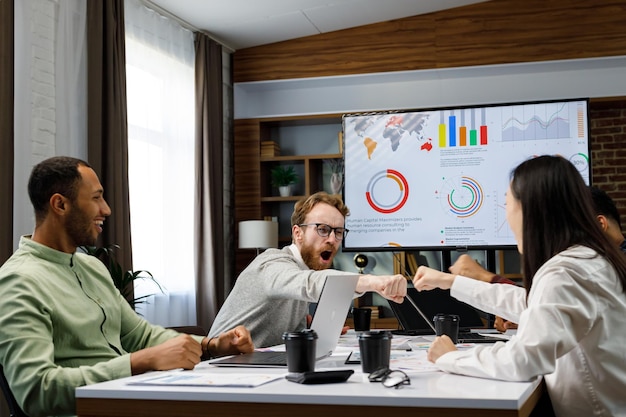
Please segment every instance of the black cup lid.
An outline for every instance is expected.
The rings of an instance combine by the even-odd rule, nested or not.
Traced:
[[[292,339],[301,339],[310,340],[317,339],[318,337],[317,333],[312,329],[305,329],[300,331],[294,332],[285,332],[282,336],[283,340]]]
[[[445,320],[458,321],[460,320],[460,316],[455,314],[439,313],[433,317],[433,321],[443,321]]]
[[[360,332],[358,335],[358,339],[392,339],[392,333],[388,331],[363,331],[365,332]]]

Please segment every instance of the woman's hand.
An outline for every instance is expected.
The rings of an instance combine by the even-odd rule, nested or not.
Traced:
[[[435,363],[438,358],[444,354],[458,349],[456,347],[450,338],[446,335],[441,336],[437,336],[429,348],[427,355],[428,361]]]
[[[436,288],[449,289],[454,281],[455,275],[443,272],[424,266],[420,266],[417,271],[413,279],[413,283],[416,289],[420,291],[425,290],[431,290]]]

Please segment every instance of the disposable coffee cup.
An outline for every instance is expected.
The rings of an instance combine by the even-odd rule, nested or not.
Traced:
[[[457,315],[440,313],[435,315],[433,320],[437,337],[446,334],[451,339],[454,344],[458,343],[458,338],[460,317]]]
[[[371,309],[365,308],[353,308],[352,310],[354,326],[355,331],[359,332],[362,331],[369,331],[371,323]]]
[[[388,331],[366,331],[359,334],[358,338],[360,353],[360,357],[363,373],[370,373],[379,368],[389,368],[392,334]]]
[[[285,345],[287,356],[287,362],[288,372],[293,373],[299,373],[313,371],[315,370],[316,348],[316,343],[318,336],[314,330],[310,329],[306,329],[298,332],[285,332],[282,337]]]

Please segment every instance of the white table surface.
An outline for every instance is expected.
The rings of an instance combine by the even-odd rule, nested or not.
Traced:
[[[345,383],[306,385],[290,382],[283,378],[254,388],[233,387],[143,386],[130,384],[159,374],[152,373],[81,387],[75,392],[78,398],[196,401],[212,401],[249,403],[371,405],[385,406],[426,407],[519,410],[541,382],[541,378],[531,382],[507,382],[454,375],[431,369],[426,364],[424,369],[404,369],[411,379],[411,384],[398,389],[384,387],[381,383],[370,383],[359,365],[346,365],[345,360],[351,349],[351,340],[344,340],[344,344],[330,357],[319,361],[315,370],[354,369],[355,373]],[[204,361],[192,371],[178,371],[198,373],[208,372],[227,373],[235,372],[285,375],[287,370],[278,368],[240,368],[218,367]],[[416,347],[410,354],[418,361],[425,361],[426,351],[422,343],[408,343]],[[401,367],[402,361],[398,359],[392,366]]]

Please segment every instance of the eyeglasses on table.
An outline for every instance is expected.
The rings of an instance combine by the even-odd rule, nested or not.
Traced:
[[[385,387],[390,388],[394,388],[398,389],[404,385],[410,385],[410,379],[406,373],[400,370],[393,370],[386,368],[380,368],[374,371],[369,374],[368,378],[370,382],[381,382]]]

